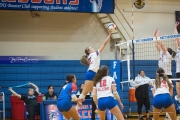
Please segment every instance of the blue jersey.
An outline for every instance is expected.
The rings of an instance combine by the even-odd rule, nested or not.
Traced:
[[[69,83],[67,83],[62,89],[58,98],[58,100],[63,99],[67,99],[71,100],[71,96],[72,94],[76,94],[77,87],[76,84],[75,84],[71,82]]]

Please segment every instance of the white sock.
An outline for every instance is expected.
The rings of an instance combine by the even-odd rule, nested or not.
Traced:
[[[85,99],[85,95],[81,94],[80,94],[79,98],[84,99]]]

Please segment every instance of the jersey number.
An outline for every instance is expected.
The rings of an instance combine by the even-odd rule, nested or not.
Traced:
[[[106,85],[106,80],[101,80],[100,85],[100,87],[105,87]]]
[[[67,85],[67,84],[62,88],[65,89]]]

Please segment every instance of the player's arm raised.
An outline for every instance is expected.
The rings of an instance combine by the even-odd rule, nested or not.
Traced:
[[[157,40],[157,38],[160,34],[159,30],[157,29],[154,34],[154,37],[156,37],[155,45],[158,51],[160,52],[161,50],[161,48],[159,44],[159,40]]]
[[[179,48],[180,44],[180,38],[176,38],[175,41],[175,45],[176,49]],[[177,21],[175,24],[174,30],[174,34],[178,34],[177,27],[179,24]]]
[[[16,93],[14,90],[13,91],[11,87],[9,87],[9,91],[14,95],[16,96],[20,99],[21,99],[21,95]]]
[[[100,54],[104,49],[106,45],[110,39],[111,35],[111,31],[109,29],[108,33],[109,31],[109,35],[108,36],[103,43],[99,49]]]

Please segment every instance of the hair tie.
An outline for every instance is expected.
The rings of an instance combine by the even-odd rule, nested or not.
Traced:
[[[67,83],[70,82],[66,80],[65,82]]]
[[[155,74],[159,76],[159,73],[157,73]]]

